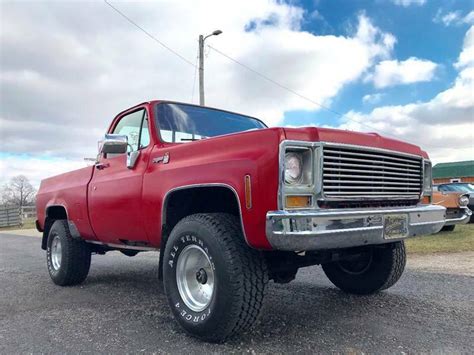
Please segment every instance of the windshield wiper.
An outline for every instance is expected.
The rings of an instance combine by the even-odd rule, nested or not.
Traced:
[[[180,141],[195,141],[205,139],[208,137],[202,137],[200,138],[180,138]]]

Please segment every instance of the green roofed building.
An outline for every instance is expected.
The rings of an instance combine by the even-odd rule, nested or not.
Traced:
[[[435,184],[454,182],[467,182],[474,183],[474,159],[469,161],[462,161],[458,162],[442,163],[436,164],[433,168],[433,180]]]

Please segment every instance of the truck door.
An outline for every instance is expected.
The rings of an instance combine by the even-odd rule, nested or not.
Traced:
[[[101,155],[95,167],[93,176],[89,186],[89,211],[92,228],[100,241],[108,243],[120,243],[124,241],[145,245],[148,241],[143,223],[142,190],[143,176],[147,167],[152,147],[150,140],[148,114],[146,108],[140,108],[135,111],[126,113],[117,119],[111,133],[128,135],[129,152],[139,150],[139,156],[133,168],[127,168],[127,154],[116,154]]]

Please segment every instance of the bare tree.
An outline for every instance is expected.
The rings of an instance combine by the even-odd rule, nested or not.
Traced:
[[[2,188],[1,193],[1,199],[3,203],[7,204],[16,205],[22,207],[34,203],[35,199],[36,191],[29,181],[27,177],[23,175],[19,175],[14,177]]]

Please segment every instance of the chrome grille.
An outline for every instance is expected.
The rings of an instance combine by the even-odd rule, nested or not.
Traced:
[[[360,198],[381,199],[393,198],[418,199],[422,190],[422,158],[360,147],[344,146],[336,146],[324,145],[323,150],[323,194],[326,199],[351,199],[356,200]]]

